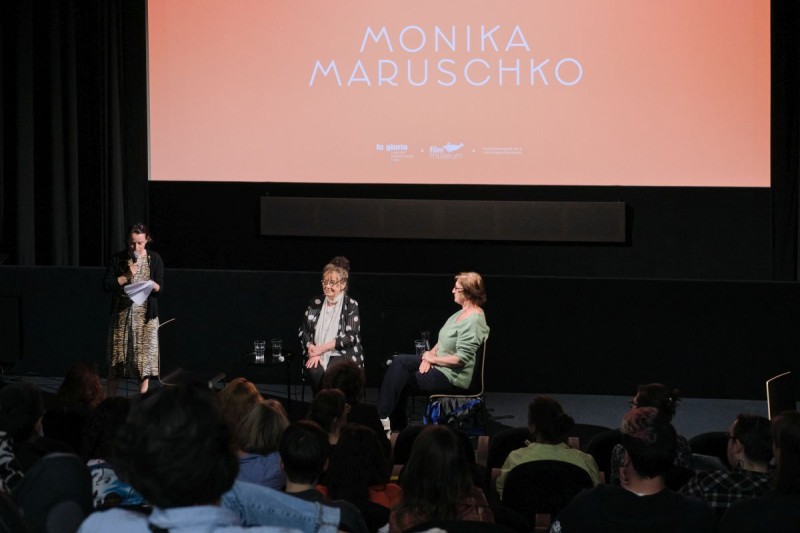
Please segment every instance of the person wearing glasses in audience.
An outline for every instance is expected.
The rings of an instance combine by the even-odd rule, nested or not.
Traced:
[[[449,318],[439,332],[437,344],[420,356],[415,354],[398,354],[387,369],[379,395],[378,410],[384,429],[388,432],[392,430],[401,430],[406,426],[405,403],[407,388],[414,392],[447,394],[465,392],[470,386],[479,348],[488,338],[489,330],[482,307],[486,300],[486,291],[482,277],[477,272],[463,272],[456,275],[452,291],[454,302],[462,307]]]
[[[360,335],[360,320],[358,302],[347,295],[350,264],[348,259],[337,255],[323,269],[321,279],[323,295],[312,298],[308,306],[299,332],[305,363],[305,371],[316,392],[326,370],[345,359],[351,360],[363,368],[364,358]]]

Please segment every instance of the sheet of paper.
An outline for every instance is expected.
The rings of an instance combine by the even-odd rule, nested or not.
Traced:
[[[153,280],[147,280],[134,283],[125,286],[124,290],[127,296],[137,305],[142,305],[146,300],[150,294],[154,285]]]

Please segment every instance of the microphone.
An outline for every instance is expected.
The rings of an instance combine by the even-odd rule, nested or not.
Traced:
[[[133,251],[133,256],[134,262],[138,262],[139,255],[138,251]]]

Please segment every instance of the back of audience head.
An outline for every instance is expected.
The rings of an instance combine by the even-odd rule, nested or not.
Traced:
[[[230,425],[234,430],[238,427],[242,420],[250,411],[254,406],[264,400],[262,396],[254,384],[244,378],[239,377],[228,383],[219,394],[219,398],[224,416]]]
[[[643,478],[651,478],[665,475],[673,464],[677,449],[677,433],[666,417],[657,409],[653,407],[639,407],[631,410],[624,415],[621,428],[622,436],[622,444],[628,455],[636,472]]]
[[[78,362],[71,366],[67,371],[61,385],[58,390],[56,400],[60,405],[68,407],[76,407],[85,406],[91,408],[96,407],[104,398],[103,388],[98,374],[87,364],[83,362]]]
[[[239,447],[245,452],[264,455],[278,451],[281,437],[289,422],[288,417],[282,405],[277,400],[269,399],[255,405],[241,422],[237,432],[239,439]]]
[[[776,464],[774,483],[776,491],[788,495],[800,495],[800,412],[794,411],[787,411],[772,420],[772,434]]]
[[[420,512],[432,519],[453,519],[456,515],[457,503],[472,490],[473,484],[469,467],[461,444],[456,434],[445,425],[431,425],[424,428],[414,441],[410,457],[401,474],[400,483],[403,489],[403,501],[400,512]]]
[[[283,467],[288,480],[301,484],[315,484],[325,469],[330,447],[327,434],[317,423],[307,420],[291,423],[284,431],[280,441],[279,450]]]
[[[737,448],[741,447],[741,451],[747,460],[766,467],[772,459],[773,453],[770,421],[766,417],[750,414],[739,414],[732,425],[729,435],[728,446],[728,461],[731,467],[741,466],[742,459],[737,458]]]
[[[17,444],[29,440],[41,432],[41,422],[44,412],[44,403],[40,389],[36,385],[26,382],[17,382],[6,386],[0,389],[0,430],[5,431]]]
[[[114,441],[119,430],[125,422],[130,411],[131,404],[129,398],[121,397],[111,397],[104,400],[95,408],[88,422],[84,433],[83,456],[84,460],[99,459],[107,461],[111,460]]]
[[[346,423],[346,417],[347,403],[344,393],[338,389],[323,389],[313,398],[309,411],[308,418],[321,426],[329,434],[333,433]]]
[[[637,389],[637,395],[631,403],[633,407],[653,407],[659,410],[663,416],[667,416],[667,421],[671,421],[676,413],[677,406],[680,400],[678,389],[673,389],[665,385],[658,383],[650,383],[652,384],[640,385]]]
[[[347,403],[354,405],[359,403],[364,394],[365,382],[364,371],[353,360],[346,359],[329,368],[323,375],[322,385],[322,389],[339,389],[344,393]]]
[[[556,444],[564,442],[566,435],[575,425],[573,418],[566,414],[559,402],[550,397],[544,396],[538,396],[529,404],[528,413],[528,422],[531,433],[536,442],[551,444]]]
[[[332,451],[328,472],[329,480],[329,494],[332,499],[344,499],[350,501],[367,501],[370,487],[387,483],[389,479],[389,465],[377,436],[373,430],[365,426],[356,424],[348,424],[343,427],[337,446]]]
[[[186,384],[179,384],[154,391],[144,396],[133,405],[127,421],[118,432],[112,465],[120,477],[131,485],[152,505],[163,508],[213,504],[232,486],[238,472],[238,459],[235,452],[230,428],[224,419],[216,397],[208,389]]]

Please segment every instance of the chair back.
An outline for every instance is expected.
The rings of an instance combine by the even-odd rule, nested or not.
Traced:
[[[590,439],[586,446],[586,453],[589,453],[595,460],[600,471],[605,473],[607,479],[611,479],[611,458],[614,447],[622,442],[622,435],[619,429],[613,429],[599,433]]]
[[[785,372],[767,380],[766,385],[766,392],[768,408],[768,416],[771,421],[774,417],[785,411],[791,411],[796,410],[796,397],[794,391],[792,372]]]
[[[587,471],[575,465],[563,461],[542,460],[524,463],[513,468],[506,478],[503,491],[503,504],[524,516],[531,524],[535,523],[537,513],[556,515],[581,491],[593,487],[593,483]]]

